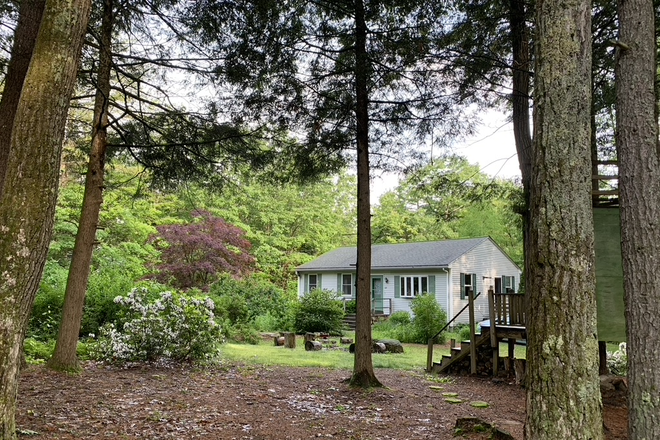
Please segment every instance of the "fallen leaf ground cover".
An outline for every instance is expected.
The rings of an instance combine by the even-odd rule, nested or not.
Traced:
[[[21,376],[17,422],[25,438],[46,439],[239,439],[264,440],[328,438],[343,439],[453,439],[456,419],[463,417],[478,417],[511,433],[515,439],[521,439],[525,412],[525,391],[513,383],[474,377],[453,377],[440,380],[421,371],[378,369],[377,376],[386,387],[368,390],[352,389],[346,382],[351,370],[251,365],[227,363],[211,367],[171,366],[136,364],[125,368],[87,362],[81,375],[75,376],[52,372],[41,366],[26,367]],[[624,439],[627,411],[620,401],[604,407],[609,440]],[[487,402],[487,408],[472,407],[472,402]],[[471,433],[462,438],[485,438],[483,434]]]

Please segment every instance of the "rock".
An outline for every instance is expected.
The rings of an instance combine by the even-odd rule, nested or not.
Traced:
[[[473,417],[458,418],[455,427],[456,431],[462,433],[473,432],[490,434],[489,439],[498,440],[515,440],[511,434],[481,419]]]
[[[353,339],[349,338],[345,338],[343,337],[341,338],[340,339],[340,343],[343,344],[352,344],[354,342]]]
[[[386,353],[387,351],[386,345],[380,342],[374,342],[372,348],[372,353]]]
[[[378,343],[382,343],[386,346],[387,352],[392,353],[403,353],[404,349],[400,341],[392,339],[380,339],[382,340],[377,340]]]

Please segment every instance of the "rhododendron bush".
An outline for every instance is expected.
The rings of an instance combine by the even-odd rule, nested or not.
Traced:
[[[214,302],[208,297],[194,296],[168,291],[155,294],[144,288],[134,290],[126,296],[119,296],[114,300],[122,309],[123,322],[117,325],[107,324],[101,328],[98,341],[93,354],[98,360],[120,363],[131,361],[150,361],[165,358],[181,361],[199,360],[211,357],[216,351],[218,343],[222,341],[222,333],[213,313],[215,307]]]

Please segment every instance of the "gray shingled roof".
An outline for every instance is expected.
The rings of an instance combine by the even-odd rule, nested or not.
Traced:
[[[480,238],[451,240],[428,242],[393,244],[378,244],[372,246],[372,269],[434,268],[441,267],[447,267],[458,258],[473,248],[485,241],[490,240],[487,236]],[[312,271],[316,270],[333,271],[355,270],[356,256],[356,247],[342,247],[329,252],[308,263],[298,266],[297,271]]]

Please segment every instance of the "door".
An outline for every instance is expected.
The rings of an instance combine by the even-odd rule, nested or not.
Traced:
[[[383,276],[378,276],[376,277],[372,277],[371,281],[372,299],[372,314],[383,314]]]

